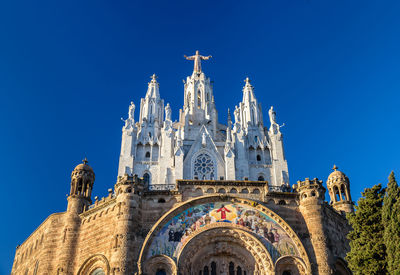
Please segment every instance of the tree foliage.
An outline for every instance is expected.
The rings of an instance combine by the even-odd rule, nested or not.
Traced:
[[[351,249],[346,258],[349,266],[355,275],[364,275],[366,274],[375,275],[387,274],[386,265],[386,249],[383,238],[384,232],[384,227],[382,221],[382,209],[385,192],[385,189],[379,184],[370,188],[366,188],[362,194],[363,197],[360,198],[355,212],[348,215],[349,222],[353,229],[348,235]]]
[[[400,275],[400,212],[400,190],[398,185],[395,179],[394,172],[390,173],[388,185],[383,203],[382,214],[382,221],[384,228],[384,240],[386,248],[387,256],[387,269],[390,274],[396,275]]]

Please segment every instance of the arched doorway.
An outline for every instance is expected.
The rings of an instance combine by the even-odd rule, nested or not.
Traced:
[[[257,237],[249,231],[235,227],[229,224],[222,223],[217,226],[213,224],[205,228],[188,238],[188,239],[177,258],[179,274],[200,274],[204,275],[229,274],[240,275],[249,274],[272,274],[274,268],[272,260],[267,249]]]

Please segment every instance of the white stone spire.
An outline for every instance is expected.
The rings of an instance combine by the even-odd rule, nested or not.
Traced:
[[[145,97],[141,101],[140,115],[139,122],[142,123],[145,121],[152,124],[156,122],[159,124],[163,121],[163,117],[164,103],[162,99],[161,101],[159,90],[159,84],[156,79],[157,78],[155,74],[152,74],[151,80],[148,84],[148,89]]]
[[[172,121],[172,107],[168,104],[164,107],[164,102],[160,97],[159,84],[155,75],[151,77],[145,97],[141,101],[139,118],[136,123],[134,116],[135,106],[132,102],[129,108],[129,112],[123,128],[120,162],[118,175],[122,177],[125,173],[138,175],[138,177],[147,179],[149,188],[175,188],[176,179],[193,179],[197,178],[235,180],[268,181],[270,187],[276,190],[288,185],[288,170],[283,148],[282,134],[276,119],[276,114],[272,106],[268,113],[271,124],[269,130],[263,126],[263,118],[261,106],[256,97],[249,78],[246,78],[241,102],[235,108],[232,114],[234,118],[234,124],[228,109],[227,125],[220,124],[214,98],[212,81],[201,70],[200,61],[204,60],[197,52],[196,55],[188,58],[195,61],[194,72],[184,80],[184,102],[183,107],[179,112],[179,121]],[[206,165],[210,171],[207,175],[199,176],[200,165]]]
[[[247,128],[250,124],[250,126],[259,126],[260,122],[262,126],[262,120],[261,109],[260,105],[257,100],[254,93],[254,88],[250,83],[250,79],[247,77],[245,80],[245,85],[243,88],[243,98],[241,104],[240,104],[242,119],[241,119],[243,128]]]
[[[186,127],[192,125],[199,127],[204,124],[213,137],[216,135],[218,122],[218,114],[215,105],[212,84],[209,77],[208,79],[203,72],[199,72],[190,76],[188,76],[184,82],[184,105],[182,111],[180,113],[180,122]],[[189,138],[196,139],[195,132],[191,132],[194,134]],[[185,137],[189,131],[184,131]]]

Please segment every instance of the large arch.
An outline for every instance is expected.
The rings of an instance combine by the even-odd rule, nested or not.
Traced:
[[[257,239],[262,245],[257,248],[260,250],[265,249],[269,252],[264,254],[271,258],[271,262],[275,263],[280,257],[288,255],[301,259],[308,273],[311,271],[309,259],[305,249],[300,240],[292,228],[278,215],[260,202],[249,199],[220,194],[203,196],[191,199],[179,205],[165,213],[154,225],[146,237],[141,249],[138,261],[138,266],[139,274],[143,274],[142,268],[147,260],[152,257],[158,255],[166,255],[172,258],[180,267],[185,256],[181,253],[191,241],[201,237],[209,227],[218,227],[220,231],[225,230],[232,230],[237,233],[244,234],[255,244]],[[230,240],[232,243],[239,244],[243,247],[247,247],[244,243],[240,243],[240,241]],[[225,216],[223,218],[221,209],[225,207]],[[181,231],[174,231],[177,225]],[[271,264],[271,268],[274,269],[275,264]],[[274,238],[273,232],[277,233]],[[245,216],[245,221],[241,218]],[[218,218],[214,217],[219,214]]]
[[[228,223],[223,223],[217,224],[211,224],[206,226],[188,238],[180,253],[177,258],[179,273],[184,274],[198,274],[201,269],[214,261],[217,270],[217,274],[222,273],[227,273],[229,264],[231,262],[236,266],[240,266],[241,269],[249,274],[272,274],[274,271],[274,265],[271,256],[266,248],[256,235],[244,228],[239,228]]]

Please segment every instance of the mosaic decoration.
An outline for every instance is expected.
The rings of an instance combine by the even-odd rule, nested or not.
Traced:
[[[262,237],[262,242],[266,247],[275,262],[279,257],[286,255],[293,255],[298,256],[299,254],[293,241],[288,235],[275,221],[265,214],[258,210],[249,206],[230,202],[215,202],[198,205],[187,209],[168,221],[156,235],[151,244],[148,254],[148,258],[155,255],[166,255],[176,260],[188,237],[193,235],[200,229],[206,225],[221,222],[230,223],[236,226],[245,228]]]

